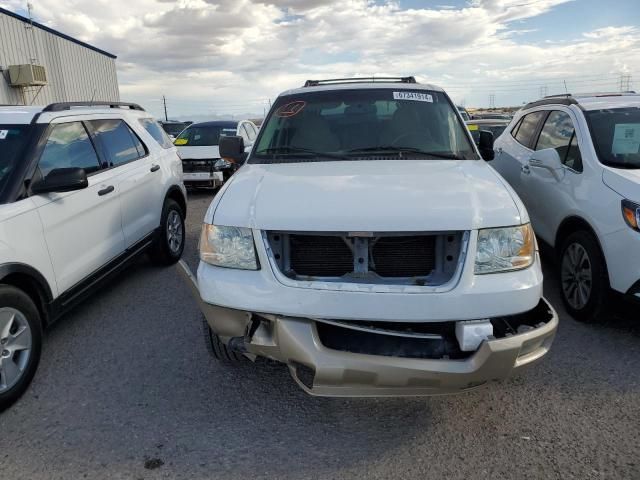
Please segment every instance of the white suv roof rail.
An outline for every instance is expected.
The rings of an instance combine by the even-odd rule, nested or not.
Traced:
[[[77,102],[61,102],[49,104],[41,111],[46,112],[57,112],[67,110],[69,110],[74,107],[96,107],[119,108],[127,108],[134,110],[145,111],[140,105],[134,103],[120,102],[89,101],[79,101]]]
[[[345,84],[356,83],[374,83],[378,82],[393,83],[417,83],[414,76],[409,76],[405,77],[363,77],[343,78],[319,80],[307,80],[304,85],[304,87],[313,87],[323,85]]]

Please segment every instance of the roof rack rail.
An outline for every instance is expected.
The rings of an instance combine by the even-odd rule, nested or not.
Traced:
[[[304,85],[304,87],[311,87],[325,85],[360,83],[374,83],[379,82],[402,83],[417,83],[415,77],[411,76],[405,77],[363,77],[343,78],[319,80],[307,80]]]
[[[41,111],[46,112],[56,112],[69,110],[73,107],[96,107],[119,108],[127,107],[132,110],[145,111],[140,105],[134,103],[120,102],[90,101],[79,101],[77,102],[61,102],[49,104]]]

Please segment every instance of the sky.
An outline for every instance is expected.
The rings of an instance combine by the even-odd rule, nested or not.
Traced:
[[[34,20],[117,55],[117,66],[122,100],[138,102],[157,116],[162,116],[162,95],[166,96],[170,118],[200,118],[218,116],[261,116],[279,92],[302,85],[306,79],[364,76],[415,76],[419,81],[443,87],[455,101],[468,107],[516,106],[545,94],[620,90],[621,85],[640,88],[640,0],[393,0],[31,0]],[[26,0],[0,0],[1,7],[25,15]]]

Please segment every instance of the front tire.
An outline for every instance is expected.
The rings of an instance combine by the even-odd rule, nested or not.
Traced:
[[[245,356],[229,349],[222,341],[219,336],[212,331],[207,322],[204,318],[202,320],[205,343],[210,354],[221,363],[228,365],[236,365],[245,363],[249,360]]]
[[[40,359],[42,342],[42,327],[40,315],[36,306],[31,298],[21,290],[9,285],[0,285],[0,412],[6,409],[22,396],[34,377]]]
[[[185,237],[186,233],[185,228],[184,214],[180,206],[173,199],[166,199],[161,216],[161,223],[160,230],[150,254],[151,260],[155,263],[161,265],[171,265],[176,263],[181,257],[184,249]]]
[[[577,320],[588,323],[600,320],[606,310],[609,293],[609,285],[605,259],[595,238],[589,231],[577,231],[568,236],[563,242],[560,255],[559,277],[563,302],[568,313]]]

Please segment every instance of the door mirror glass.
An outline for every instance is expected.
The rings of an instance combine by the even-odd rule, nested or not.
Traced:
[[[493,148],[494,144],[494,140],[493,133],[485,130],[481,130],[479,134],[478,147],[481,155],[484,160],[489,161],[494,160],[494,152]]]
[[[35,194],[39,194],[55,192],[68,192],[83,189],[88,187],[88,181],[85,169],[72,167],[70,168],[60,168],[51,170],[44,178],[35,182],[31,186],[31,191]]]
[[[245,157],[245,150],[244,141],[241,136],[224,136],[220,138],[219,149],[220,157],[236,164],[239,164],[243,162]]]

